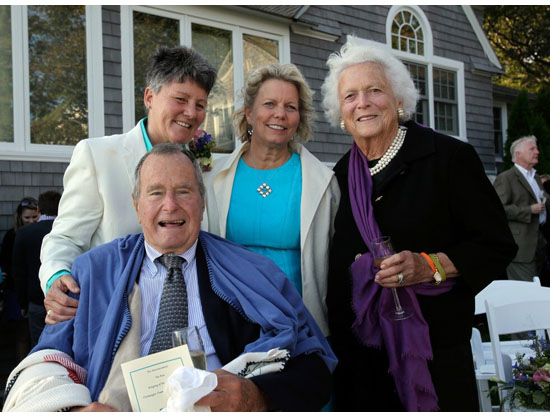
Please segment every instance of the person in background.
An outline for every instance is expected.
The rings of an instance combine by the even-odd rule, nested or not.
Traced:
[[[233,118],[236,135],[243,142],[232,154],[217,161],[214,170],[205,174],[207,189],[207,219],[203,224],[203,229],[226,238],[272,259],[287,275],[303,298],[305,304],[324,333],[328,335],[326,300],[327,292],[328,253],[333,232],[333,223],[340,195],[334,173],[309,152],[303,144],[310,138],[315,113],[312,102],[312,92],[297,67],[292,64],[272,64],[255,69],[250,74],[243,89],[244,106],[235,112]]]
[[[24,197],[18,204],[14,214],[14,219],[13,228],[7,231],[4,236],[0,253],[0,264],[2,271],[2,279],[4,291],[4,308],[2,314],[2,319],[15,334],[15,343],[16,361],[18,362],[27,355],[30,349],[30,339],[27,319],[21,315],[21,308],[17,301],[17,297],[15,290],[12,261],[14,244],[16,233],[21,227],[35,223],[39,219],[40,213],[38,209],[38,203],[36,199],[31,197]]]
[[[518,139],[511,144],[510,152],[514,166],[498,175],[494,182],[494,186],[504,207],[509,225],[519,249],[516,256],[507,268],[508,278],[513,280],[532,281],[533,277],[541,274],[544,266],[546,251],[546,240],[544,234],[549,228],[547,219],[550,207],[550,203],[543,187],[541,180],[535,170],[539,154],[535,136],[526,136]]]
[[[470,342],[474,313],[474,296],[502,271],[513,257],[516,249],[502,206],[484,171],[482,163],[471,145],[410,121],[416,108],[418,95],[408,70],[387,47],[350,36],[340,52],[332,54],[327,61],[329,72],[322,87],[324,112],[333,126],[339,126],[353,136],[353,145],[334,167],[342,195],[335,221],[335,233],[331,247],[327,302],[332,345],[339,360],[335,376],[335,411],[478,411],[477,391]],[[377,269],[370,249],[371,241],[381,236],[390,236],[396,253],[385,258]],[[406,315],[395,318],[396,307],[391,289],[396,289]]]
[[[31,347],[35,346],[45,325],[46,312],[44,306],[44,295],[40,287],[39,273],[40,263],[40,249],[44,236],[50,232],[54,220],[57,215],[59,202],[61,196],[59,192],[51,190],[40,194],[38,198],[38,209],[40,213],[40,217],[37,222],[18,229],[15,239],[13,251],[13,273],[18,302],[22,311],[22,315],[28,319],[31,342]]]
[[[81,286],[80,306],[74,319],[45,328],[38,346],[10,375],[4,411],[56,411],[60,410],[109,411],[132,411],[119,363],[171,348],[171,333],[187,324],[198,327],[204,342],[207,368],[217,374],[217,387],[196,403],[215,411],[318,411],[328,398],[331,374],[337,362],[324,336],[303,304],[295,288],[271,260],[236,244],[200,230],[205,194],[200,168],[192,153],[178,144],[159,144],[142,158],[135,171],[134,205],[143,233],[123,237],[95,248],[75,259],[72,272]],[[280,356],[273,360],[276,371],[245,378],[219,368],[244,353],[265,353],[275,348],[280,350]],[[259,368],[258,362],[252,362],[251,368]]]
[[[78,293],[78,287],[70,275],[71,264],[77,256],[94,247],[130,233],[138,233],[141,229],[133,208],[131,195],[133,170],[141,157],[156,144],[169,142],[185,144],[190,141],[205,118],[208,96],[216,79],[216,71],[204,57],[191,48],[180,46],[171,48],[160,48],[152,58],[148,70],[144,101],[148,116],[141,120],[128,133],[84,140],[80,141],[75,148],[69,165],[64,176],[64,189],[59,208],[59,215],[54,222],[51,233],[44,238],[41,253],[40,281],[46,297],[44,303],[48,313],[45,321],[50,324],[67,320],[75,315],[78,301],[64,294],[68,291]]]

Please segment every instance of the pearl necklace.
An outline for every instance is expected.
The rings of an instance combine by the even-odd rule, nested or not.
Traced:
[[[373,167],[369,169],[372,177],[381,171],[388,165],[398,152],[404,142],[404,139],[406,135],[406,128],[399,125],[398,131],[395,137],[390,146],[379,160]]]

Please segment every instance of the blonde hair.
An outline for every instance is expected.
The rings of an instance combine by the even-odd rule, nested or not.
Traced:
[[[312,103],[313,92],[309,87],[303,76],[297,67],[293,64],[288,64],[274,63],[253,70],[249,75],[243,88],[242,93],[244,105],[233,114],[233,123],[236,136],[243,142],[250,141],[249,126],[246,117],[245,108],[251,109],[260,89],[264,82],[273,79],[280,80],[291,83],[297,88],[299,100],[299,107],[300,119],[298,127],[292,140],[300,143],[304,143],[308,141],[312,133],[312,125],[315,118],[315,110]]]

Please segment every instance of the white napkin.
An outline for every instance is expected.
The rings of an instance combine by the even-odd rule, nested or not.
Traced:
[[[215,389],[217,385],[217,376],[213,373],[202,370],[184,366],[175,370],[168,379],[168,398],[166,412],[209,412],[211,408],[198,406],[194,405],[197,401]],[[245,353],[235,359],[222,368],[229,372],[246,378],[274,372],[278,372],[284,369],[287,361],[290,357],[288,350],[284,349],[275,348],[265,352],[261,352]]]
[[[193,406],[197,401],[212,391],[217,385],[217,376],[213,373],[191,367],[184,366],[175,370],[168,379],[168,393],[169,397],[167,403],[166,412],[209,412],[211,408],[202,406]]]

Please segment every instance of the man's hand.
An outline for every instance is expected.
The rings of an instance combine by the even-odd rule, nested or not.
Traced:
[[[530,206],[532,214],[540,214],[544,212],[545,210],[545,205],[541,203],[535,203],[537,204],[533,204]]]
[[[97,402],[94,402],[89,405],[84,407],[75,407],[71,408],[71,412],[117,412],[119,411],[114,408],[113,408],[108,405]]]
[[[49,290],[44,301],[45,308],[48,313],[45,320],[47,324],[53,325],[60,322],[66,321],[72,318],[76,315],[78,304],[78,300],[65,295],[69,290],[74,293],[79,293],[80,290],[76,282],[71,275],[66,274],[60,277],[54,281]]]
[[[196,404],[198,406],[209,406],[213,412],[263,412],[268,410],[268,398],[251,380],[233,374],[221,369],[213,371],[217,376],[218,380],[218,384],[214,391],[200,399]]]

